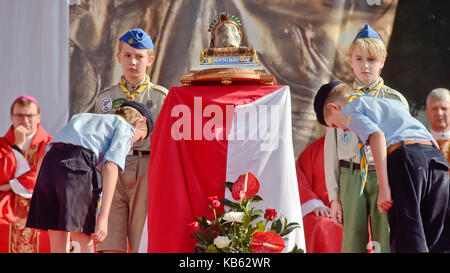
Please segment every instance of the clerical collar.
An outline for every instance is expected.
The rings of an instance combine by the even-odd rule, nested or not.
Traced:
[[[430,132],[433,137],[437,140],[445,140],[450,139],[450,130],[443,132],[437,132],[431,129],[430,128]]]

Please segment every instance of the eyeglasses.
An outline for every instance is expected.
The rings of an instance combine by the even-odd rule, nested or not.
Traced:
[[[38,115],[38,113],[32,114],[23,114],[16,113],[12,114],[13,117],[17,119],[21,119],[26,118],[30,119],[37,115]]]

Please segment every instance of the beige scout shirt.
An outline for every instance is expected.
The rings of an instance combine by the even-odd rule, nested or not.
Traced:
[[[351,161],[360,164],[360,158],[358,146],[358,137],[353,132],[349,132],[347,139],[344,139],[344,132],[340,129],[338,129],[327,127],[324,148],[324,163],[326,184],[330,201],[339,200],[339,160]],[[409,104],[402,94],[395,90],[385,85],[383,85],[376,93],[373,97],[382,98],[390,98],[399,100],[409,109]],[[374,164],[373,157],[369,146],[365,146],[366,154],[368,164]],[[356,84],[357,88],[361,90],[365,86],[357,80]],[[368,86],[370,91],[378,82],[376,82]]]
[[[126,101],[126,97],[125,93],[121,89],[118,84],[100,91],[96,99],[95,106],[95,113],[114,113],[121,104]],[[168,93],[167,89],[163,87],[150,82],[150,84],[145,91],[136,96],[135,101],[142,103],[148,107],[149,107],[155,121],[162,107],[164,100]],[[133,145],[132,150],[149,151],[150,149],[150,136],[143,141],[138,142]]]

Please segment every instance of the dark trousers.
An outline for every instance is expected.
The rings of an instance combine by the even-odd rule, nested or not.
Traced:
[[[390,240],[391,252],[450,252],[450,200],[449,195],[450,189],[449,182],[448,163],[439,149],[433,146],[417,144],[403,145],[388,155],[387,159],[389,183],[391,190],[393,205],[388,212],[388,219],[390,230]]]

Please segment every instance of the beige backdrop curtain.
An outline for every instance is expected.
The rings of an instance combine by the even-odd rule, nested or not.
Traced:
[[[55,134],[67,121],[69,113],[69,8],[67,0],[0,0],[0,33],[1,37],[0,48],[0,136],[4,135],[11,124],[10,117],[10,107],[15,98],[21,95],[26,94],[36,97],[40,105],[42,116],[41,123],[48,133]]]
[[[210,38],[208,30],[209,23],[220,12],[227,12],[240,18],[244,35],[242,46],[255,47],[260,61],[276,78],[278,84],[290,86],[292,94],[293,139],[296,157],[309,142],[319,136],[322,132],[315,120],[312,105],[312,100],[319,86],[331,79],[338,79],[350,83],[353,77],[346,56],[349,46],[356,34],[364,24],[368,23],[377,30],[387,44],[391,34],[398,0],[375,1],[371,0],[314,0],[147,0],[106,0],[102,1],[80,0],[80,5],[72,6],[70,10],[70,57],[70,114],[91,110],[96,93],[102,89],[117,82],[122,72],[115,56],[118,38],[129,29],[140,27],[147,31],[151,36],[155,45],[156,59],[148,72],[152,81],[165,87],[180,86],[179,78],[193,66],[199,64],[199,57],[201,50],[208,47]]]

